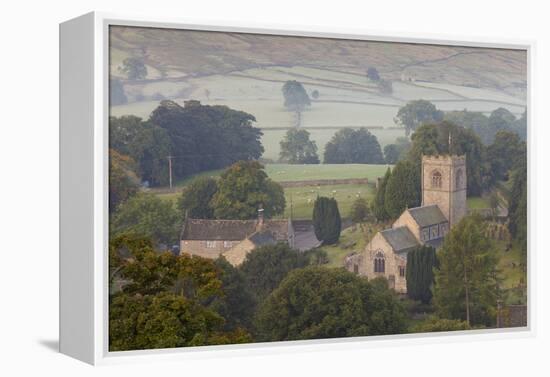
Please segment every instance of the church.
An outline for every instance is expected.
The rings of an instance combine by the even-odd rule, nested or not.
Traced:
[[[390,287],[401,293],[406,293],[406,273],[407,253],[420,245],[430,245],[437,249],[441,246],[443,239],[453,225],[459,222],[467,214],[466,191],[466,156],[448,155],[422,156],[421,181],[422,203],[420,207],[406,209],[392,225],[391,228],[378,232],[361,252],[347,257],[345,263],[347,269],[357,274],[371,278],[382,276],[388,280]]]

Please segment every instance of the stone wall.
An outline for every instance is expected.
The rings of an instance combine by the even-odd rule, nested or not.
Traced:
[[[363,178],[361,179],[328,179],[312,180],[290,181],[285,181],[277,182],[284,188],[298,187],[315,186],[337,185],[356,184],[363,184],[368,185],[368,178]]]
[[[406,293],[406,278],[399,275],[399,266],[406,268],[406,259],[405,259],[394,253],[392,248],[380,233],[377,233],[367,245],[365,251],[362,262],[362,267],[359,273],[371,279],[378,277],[385,277],[390,282],[390,286],[400,293]],[[385,264],[385,272],[383,273],[374,272],[374,261],[378,251],[380,251],[384,254]]]

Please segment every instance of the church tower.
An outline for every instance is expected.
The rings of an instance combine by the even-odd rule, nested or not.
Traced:
[[[442,212],[448,220],[451,227],[457,223],[465,216],[467,211],[466,194],[466,156],[448,155],[437,155],[433,156],[422,156],[422,174],[421,178],[422,190],[422,206],[437,204]]]

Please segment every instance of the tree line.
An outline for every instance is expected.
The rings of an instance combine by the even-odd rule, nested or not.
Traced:
[[[183,107],[172,101],[164,100],[151,114],[148,120],[144,121],[140,118],[133,116],[111,117],[109,126],[110,148],[133,159],[136,164],[136,172],[142,181],[146,181],[151,186],[167,185],[169,176],[169,158],[173,160],[172,169],[173,179],[178,180],[199,172],[226,167],[240,160],[258,160],[264,151],[261,141],[262,131],[251,124],[256,120],[251,114],[231,109],[225,106],[212,106],[202,105],[197,101],[187,101]]]

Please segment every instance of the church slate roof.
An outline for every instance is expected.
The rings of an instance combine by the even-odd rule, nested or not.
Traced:
[[[435,204],[432,205],[413,208],[408,209],[408,211],[420,227],[426,227],[432,225],[443,223],[448,221],[441,211],[439,207]]]
[[[410,230],[405,226],[401,226],[403,227],[394,228],[381,231],[380,233],[384,238],[391,246],[395,252],[401,252],[408,251],[420,245],[419,243]]]
[[[184,223],[181,235],[181,240],[217,240],[236,241],[243,240],[256,233],[258,220],[218,220],[196,219],[187,219]],[[276,241],[287,241],[289,232],[289,224],[287,220],[264,220],[261,232],[268,231]]]

